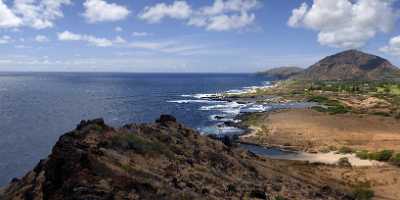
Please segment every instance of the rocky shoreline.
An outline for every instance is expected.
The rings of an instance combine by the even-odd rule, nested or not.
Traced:
[[[351,195],[348,188],[341,186],[330,186],[307,180],[299,177],[295,178],[282,169],[290,165],[259,157],[240,148],[227,146],[222,143],[208,138],[176,122],[175,118],[171,116],[162,116],[155,123],[143,124],[129,124],[119,128],[114,128],[105,124],[103,120],[82,121],[76,129],[60,137],[48,158],[40,161],[36,167],[20,179],[16,178],[0,192],[0,198],[5,200],[42,199],[94,199],[98,200],[115,199],[266,199],[270,200],[283,199],[355,199]]]
[[[400,175],[400,171],[396,160],[400,153],[399,144],[400,140],[398,118],[390,112],[397,104],[388,97],[373,91],[373,87],[377,87],[375,82],[363,83],[352,87],[365,87],[364,91],[359,91],[358,93],[325,91],[320,89],[319,85],[326,87],[338,87],[335,82],[313,84],[312,82],[284,81],[273,87],[254,93],[249,93],[234,97],[226,96],[223,100],[240,102],[251,103],[257,104],[267,102],[272,104],[287,103],[295,103],[309,101],[316,101],[315,105],[308,108],[283,108],[273,109],[263,112],[241,114],[235,119],[241,122],[229,124],[247,131],[238,138],[238,142],[244,144],[250,144],[258,155],[262,155],[285,162],[292,160],[305,160],[310,169],[316,171],[322,168],[312,163],[325,164],[324,171],[317,172],[314,178],[328,177],[327,183],[333,184],[332,180],[340,181],[354,186],[360,184],[375,195],[375,199],[395,199],[400,198],[400,193],[391,189],[400,187],[400,182],[394,176]],[[268,156],[268,149],[289,150],[299,153],[295,157],[291,155]],[[341,167],[351,166],[345,170],[338,170],[337,166]],[[292,168],[299,168],[296,164]]]

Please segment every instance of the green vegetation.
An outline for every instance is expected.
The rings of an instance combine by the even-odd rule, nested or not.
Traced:
[[[328,97],[322,96],[312,96],[307,100],[310,102],[316,102],[320,104],[322,106],[315,106],[311,108],[319,112],[326,112],[332,114],[340,114],[347,113],[351,111],[351,109],[345,106],[338,101],[336,100],[329,99]]]
[[[275,200],[287,200],[285,198],[281,196],[278,196],[273,199]]]
[[[146,139],[136,134],[128,133],[124,134],[120,134],[115,136],[111,139],[112,146],[120,147],[124,149],[131,149],[143,154],[148,153],[152,153],[163,154],[170,158],[171,157],[173,157],[173,154],[164,144],[157,141],[153,141],[148,139]]]
[[[384,93],[394,95],[400,95],[400,85],[398,84],[389,83],[387,84],[383,84],[379,86],[376,88],[378,93]]]
[[[328,91],[333,92],[363,94],[370,93],[376,93],[392,95],[400,95],[400,83],[387,81],[318,81],[310,83],[308,87],[308,91]]]
[[[374,196],[374,191],[369,188],[371,187],[360,186],[358,186],[354,188],[351,194],[352,197],[356,200],[371,200]]]
[[[243,116],[242,120],[244,125],[249,126],[256,126],[260,125],[263,121],[263,118],[261,117],[265,116],[261,113],[251,113],[253,114],[248,114]]]
[[[128,165],[122,164],[121,167],[125,172],[130,172],[131,170],[130,166]]]
[[[376,152],[369,152],[366,150],[356,151],[356,155],[358,158],[366,160],[367,159],[371,160],[375,160],[385,162],[390,162],[397,166],[400,166],[400,153],[394,154],[394,151],[392,150],[384,150]]]
[[[342,147],[338,150],[338,153],[343,154],[349,154],[354,152],[353,149],[352,149],[349,147],[344,146]]]
[[[247,97],[268,96],[276,96],[280,97],[284,100],[295,101],[302,101],[317,102],[319,105],[312,107],[312,109],[321,112],[332,114],[356,113],[359,114],[371,114],[400,119],[400,82],[388,81],[318,81],[293,80],[289,80],[281,81],[277,83],[276,87],[260,89],[257,89],[256,91],[238,95],[226,95],[229,97],[243,98]],[[379,102],[375,102],[371,103],[372,107],[352,106],[357,104],[356,102],[365,100],[369,97],[374,97],[383,101]],[[344,102],[347,102],[351,104],[345,104]]]
[[[400,153],[395,154],[397,155],[392,156],[391,160],[390,161],[395,165],[400,167]]]
[[[394,152],[391,150],[384,150],[377,152],[369,153],[369,158],[370,160],[385,161],[385,162],[390,160]]]
[[[364,160],[369,159],[369,152],[366,150],[360,150],[362,151],[357,151],[356,154],[357,157]]]

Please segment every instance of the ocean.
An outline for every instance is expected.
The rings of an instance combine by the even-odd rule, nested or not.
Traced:
[[[261,87],[267,87],[271,84],[265,78],[252,74],[145,74],[123,73],[0,73],[0,186],[4,185],[13,178],[22,176],[50,153],[52,147],[60,136],[67,131],[73,130],[80,121],[84,119],[104,118],[107,124],[118,126],[128,123],[153,122],[161,114],[172,114],[181,122],[187,126],[197,129],[203,134],[230,134],[242,131],[232,127],[222,126],[224,121],[231,120],[239,113],[265,111],[271,107],[267,105],[245,105],[234,102],[222,102],[209,100],[203,98],[222,92],[239,93]]]

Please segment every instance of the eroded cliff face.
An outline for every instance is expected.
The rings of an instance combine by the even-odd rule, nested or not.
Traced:
[[[48,158],[40,161],[38,165],[21,179],[14,179],[0,194],[0,199],[59,200],[75,199],[80,200],[138,199],[273,199],[279,195],[291,199],[342,199],[346,197],[339,191],[316,184],[309,184],[295,178],[285,176],[284,172],[272,168],[271,161],[256,156],[240,148],[228,147],[221,143],[203,136],[191,129],[186,128],[180,124],[171,116],[162,116],[156,123],[146,124],[131,124],[117,129],[107,126],[102,120],[82,121],[75,130],[60,137]]]

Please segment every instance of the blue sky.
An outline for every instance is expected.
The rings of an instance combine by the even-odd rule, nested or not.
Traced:
[[[395,0],[244,0],[164,1],[148,0],[144,1],[114,0],[0,0],[0,71],[104,71],[127,72],[253,72],[272,67],[292,65],[306,67],[316,62],[323,57],[343,50],[355,48],[387,58],[400,67],[400,2]]]

